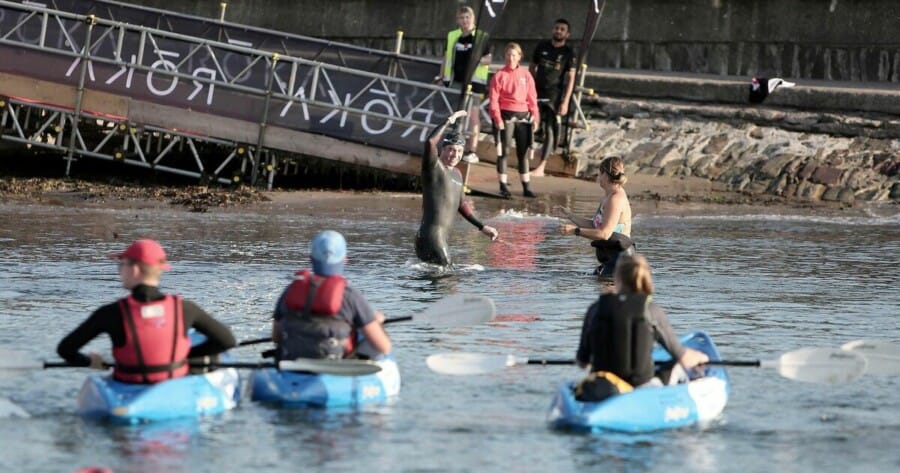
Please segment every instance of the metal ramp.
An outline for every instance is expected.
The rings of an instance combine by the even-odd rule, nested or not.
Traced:
[[[308,155],[417,176],[423,143],[430,129],[451,113],[459,98],[458,91],[430,84],[440,63],[412,57],[110,2],[67,0],[47,3],[0,1],[0,138],[65,154],[67,175],[78,158],[96,158],[194,177],[204,181],[268,183],[269,188],[288,156]]]

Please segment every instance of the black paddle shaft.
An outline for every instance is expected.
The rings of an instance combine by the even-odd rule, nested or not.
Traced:
[[[761,367],[761,360],[716,360],[714,361],[709,361],[703,364],[711,365],[734,366],[738,366]]]
[[[551,359],[549,360],[537,360],[529,359],[526,364],[537,365],[571,365],[576,364],[574,360]]]
[[[272,337],[263,337],[265,338],[260,338],[243,341],[238,344],[238,346],[245,346],[265,343],[272,342]],[[413,320],[413,316],[402,316],[386,319],[385,319],[383,323],[386,324],[405,321],[409,321]]]

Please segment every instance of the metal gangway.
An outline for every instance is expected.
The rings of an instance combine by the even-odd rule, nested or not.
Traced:
[[[202,182],[272,184],[275,176],[297,166],[297,156],[312,156],[404,174],[418,175],[424,139],[435,124],[443,122],[459,103],[461,92],[431,83],[441,68],[438,60],[400,54],[399,38],[396,51],[382,51],[205,18],[104,0],[60,0],[11,2],[0,0],[0,135],[2,139],[63,154],[66,176],[80,158],[95,158],[197,178]]]

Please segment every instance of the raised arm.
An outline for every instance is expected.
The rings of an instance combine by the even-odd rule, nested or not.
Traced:
[[[439,147],[440,141],[448,126],[455,124],[456,120],[468,113],[464,110],[459,110],[450,115],[445,122],[435,127],[426,140],[424,154],[423,152],[422,170],[424,175],[426,171],[432,169],[436,164],[439,154]]]

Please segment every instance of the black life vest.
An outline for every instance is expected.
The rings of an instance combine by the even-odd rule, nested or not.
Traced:
[[[313,274],[308,269],[296,272],[295,279],[286,290],[283,299],[288,314],[280,320],[281,336],[280,355],[281,359],[311,358],[341,358],[354,350],[353,327],[339,316],[344,300],[346,281],[342,276],[337,275],[325,277]]]
[[[613,373],[634,386],[638,386],[650,380],[654,375],[654,363],[652,357],[652,351],[655,341],[655,335],[652,320],[650,320],[649,307],[652,297],[640,294],[603,294],[588,312],[590,318],[587,335],[591,349],[591,362],[593,371],[607,371]]]

